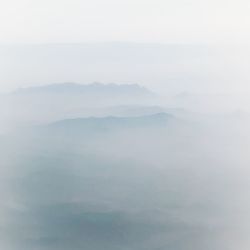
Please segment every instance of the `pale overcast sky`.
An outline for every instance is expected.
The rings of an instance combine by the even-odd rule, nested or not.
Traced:
[[[250,80],[249,71],[249,60],[250,50],[244,47],[250,43],[250,1],[245,0],[145,0],[11,0],[0,0],[0,92],[24,86],[70,81],[84,83],[98,81],[102,82],[137,83],[154,88],[158,86],[167,91],[173,89],[186,91],[191,89],[203,91],[210,89],[217,91],[232,90],[246,90]],[[225,49],[226,45],[236,44],[237,50],[230,48],[226,50],[211,50],[207,45],[215,44]],[[166,44],[182,43],[184,47],[170,47]],[[104,42],[122,42],[124,45],[116,45]],[[64,43],[61,47],[52,43]],[[19,46],[19,44],[34,44],[30,45]]]
[[[236,42],[245,43],[250,41],[250,2],[246,0],[171,0],[87,0],[0,0],[0,43],[64,43],[71,42],[75,43],[88,42],[117,41],[147,42],[168,43],[176,42],[180,43],[213,42]]]

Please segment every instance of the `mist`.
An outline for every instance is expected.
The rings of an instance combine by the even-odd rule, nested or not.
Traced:
[[[208,1],[192,0],[167,1],[163,0],[93,0],[89,1],[75,0],[9,0],[0,2],[0,216],[0,249],[11,250],[250,250],[249,152],[250,144],[250,89],[249,84],[250,32],[249,1],[213,0]]]
[[[87,84],[94,82],[109,83],[135,83],[140,84],[165,95],[187,92],[193,94],[232,94],[236,95],[249,93],[248,81],[249,83],[248,64],[250,52],[249,46],[245,44],[195,43],[188,43],[184,44],[176,43],[167,43],[163,44],[157,43],[151,43],[105,42],[107,43],[99,42],[95,43],[90,43],[34,44],[0,44],[0,61],[1,71],[0,78],[1,82],[0,91],[12,91],[17,88],[64,82],[73,82]]]
[[[82,85],[66,83],[21,89],[4,95],[3,101],[8,100],[8,117],[14,117],[11,123],[4,119],[8,123],[7,130],[2,130],[0,139],[1,157],[1,223],[0,246],[6,250],[51,249],[84,249],[88,250],[107,249],[139,249],[143,250],[160,249],[187,250],[248,249],[250,245],[248,234],[250,228],[249,217],[250,202],[248,197],[249,181],[249,173],[250,119],[248,112],[233,112],[234,108],[218,112],[207,111],[201,108],[199,112],[182,102],[175,101],[185,97],[164,97],[155,91],[132,84],[98,84]],[[210,99],[210,105],[217,105]]]

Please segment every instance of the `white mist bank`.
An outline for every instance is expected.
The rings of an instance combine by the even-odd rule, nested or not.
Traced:
[[[248,234],[250,228],[249,217],[250,202],[248,198],[250,158],[247,149],[250,145],[250,120],[233,117],[210,116],[200,119],[186,120],[173,117],[157,123],[154,115],[138,118],[126,118],[126,123],[122,122],[124,118],[77,119],[55,123],[51,126],[45,126],[35,128],[1,138],[1,174],[2,178],[1,187],[2,193],[1,220],[2,236],[1,245],[6,249],[78,249],[82,248],[90,250],[99,249],[103,246],[108,249],[140,249],[144,250],[169,248],[174,249],[204,249],[209,250],[226,249],[235,250],[238,245],[245,250],[250,246]],[[91,122],[91,128],[83,124]],[[149,123],[149,118],[154,120]]]

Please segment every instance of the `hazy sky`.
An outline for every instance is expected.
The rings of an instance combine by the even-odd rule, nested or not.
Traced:
[[[203,0],[175,0],[173,1],[165,0],[79,0],[0,0],[0,43],[27,42],[31,43],[36,42],[40,43],[61,42],[122,41],[147,42],[158,42],[162,43],[171,42],[246,42],[250,40],[250,34],[249,30],[250,24],[250,2],[247,0],[213,0],[207,1]]]
[[[222,52],[199,47],[214,44],[224,48],[225,44],[250,44],[250,2],[246,0],[212,0],[208,1],[196,0],[88,0],[0,0],[0,92],[20,87],[55,82],[71,81],[85,83],[97,81],[104,82],[137,83],[151,87],[159,86],[166,91],[173,89],[184,91],[192,89],[203,91],[210,89],[214,91],[248,90],[249,76],[248,72],[249,58],[249,47],[246,54],[245,46],[238,46],[237,52],[232,49]],[[132,45],[116,46],[109,43],[103,44],[105,42],[132,42]],[[174,43],[183,44],[188,47],[163,47]],[[58,47],[52,43],[64,43],[66,47]],[[43,47],[35,46],[46,43],[51,45]],[[25,43],[37,45],[27,46],[18,46]],[[7,47],[14,43],[18,47]],[[91,49],[87,45],[93,42]],[[85,44],[82,48],[79,44]]]

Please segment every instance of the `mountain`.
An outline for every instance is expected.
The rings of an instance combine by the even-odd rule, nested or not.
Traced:
[[[58,120],[68,119],[74,117],[101,116],[115,115],[120,112],[108,112],[109,107],[129,105],[151,106],[158,98],[156,94],[145,88],[137,84],[107,84],[95,83],[89,84],[65,83],[59,83],[33,87],[22,88],[7,94],[3,94],[0,99],[0,132],[6,130],[6,126],[1,125],[7,123],[7,129],[14,127],[26,126],[42,124],[52,122]],[[129,112],[126,113],[130,116]]]
[[[116,117],[112,116],[104,117],[95,117],[83,118],[69,119],[63,120],[50,124],[46,126],[42,126],[42,129],[44,129],[48,132],[57,133],[59,132],[76,134],[98,132],[106,132],[110,131],[112,132],[116,130],[126,129],[147,128],[163,127],[167,125],[168,121],[172,120],[174,117],[173,115],[165,113],[158,113],[156,114],[143,116],[133,117]]]
[[[13,113],[17,112],[20,117],[28,116],[33,117],[39,114],[40,119],[44,116],[53,119],[46,119],[52,121],[58,119],[65,119],[69,117],[63,117],[63,114],[69,114],[76,115],[74,110],[83,110],[89,107],[93,108],[96,107],[101,107],[123,105],[149,105],[157,100],[157,95],[145,88],[137,84],[108,84],[94,83],[90,84],[64,83],[59,84],[51,84],[42,86],[25,88],[19,89],[11,93],[5,97],[5,101],[10,103]]]
[[[22,95],[33,94],[39,94],[68,95],[72,94],[77,95],[92,96],[107,97],[112,96],[116,98],[117,95],[122,96],[127,96],[132,97],[136,96],[147,97],[152,97],[156,95],[149,90],[137,84],[116,84],[112,83],[108,84],[96,83],[88,84],[66,83],[59,83],[57,84],[52,84],[40,86],[24,88],[19,89],[16,91],[14,91],[14,94]]]

